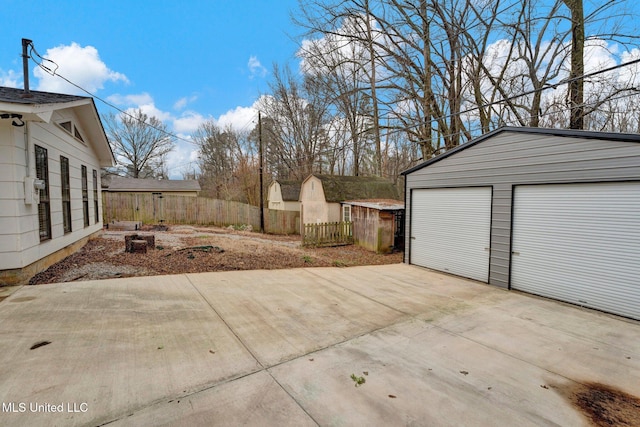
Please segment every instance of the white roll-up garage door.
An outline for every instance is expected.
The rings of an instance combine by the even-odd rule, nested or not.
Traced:
[[[492,187],[464,187],[466,188],[418,189],[412,191],[411,214],[410,262],[413,264],[481,281],[488,282],[490,249],[491,201]]]
[[[511,281],[512,288],[633,318],[640,319],[640,183],[636,182],[620,183],[572,184],[517,186],[514,191]]]

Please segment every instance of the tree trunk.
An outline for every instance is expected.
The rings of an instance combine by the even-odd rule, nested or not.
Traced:
[[[573,129],[584,129],[584,81],[582,77],[584,74],[584,50],[585,36],[584,21],[583,0],[563,0],[571,12],[572,24],[572,38],[571,61],[571,66],[569,88],[568,87],[571,111],[569,128]]]

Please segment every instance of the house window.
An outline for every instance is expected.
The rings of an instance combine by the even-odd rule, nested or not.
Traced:
[[[350,222],[351,220],[351,205],[343,205],[343,221],[346,222]]]
[[[67,122],[63,122],[59,123],[60,126],[67,131],[67,132],[72,133],[72,123],[69,121],[65,121]]]
[[[83,142],[84,142],[84,140],[81,134],[75,125],[70,121],[64,121],[66,122],[62,122],[58,123],[63,129],[76,138]]]
[[[76,127],[74,125],[74,136],[81,141],[84,142],[84,140]]]
[[[97,172],[94,168],[93,173],[93,189],[94,211],[94,215],[95,223],[99,223],[99,216],[98,189],[98,179]]]
[[[44,188],[39,191],[38,217],[39,221],[39,233],[40,241],[43,241],[51,239],[51,221],[50,204],[49,191],[48,168],[48,154],[46,149],[35,144],[36,178],[44,182]]]
[[[89,226],[89,213],[88,190],[88,185],[87,170],[86,166],[82,165],[81,167],[82,181],[82,200],[83,206],[84,222],[84,226],[87,227]]]
[[[68,233],[72,231],[71,212],[70,182],[69,159],[60,155],[61,175],[62,208],[64,233]]]

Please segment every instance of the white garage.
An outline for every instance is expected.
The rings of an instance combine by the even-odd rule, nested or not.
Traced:
[[[505,127],[489,133],[405,171],[406,240],[405,245],[405,262],[474,279],[507,289],[514,289],[640,320],[640,135],[555,129]]]
[[[413,191],[412,216],[416,225],[411,231],[412,249],[412,263],[421,266],[481,281],[488,283],[491,211],[491,187],[470,187],[466,188],[418,189]]]
[[[640,182],[635,182],[610,183],[518,186],[514,190],[511,288],[568,302],[640,319],[640,202]]]

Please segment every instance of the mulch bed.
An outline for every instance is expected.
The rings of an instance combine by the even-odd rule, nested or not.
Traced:
[[[181,247],[177,248],[165,247],[156,240],[156,249],[150,249],[145,253],[126,253],[124,249],[124,240],[102,237],[89,241],[84,248],[32,278],[30,284],[42,284],[73,280],[91,280],[118,277],[124,277],[221,271],[267,269],[280,269],[306,267],[344,267],[360,265],[390,264],[402,262],[402,253],[383,255],[376,254],[355,245],[324,248],[302,248],[285,246],[277,242],[295,241],[295,237],[271,236],[254,233],[248,236],[245,231],[240,238],[221,234],[216,235],[180,236]],[[91,265],[95,266],[96,272],[91,271]],[[73,270],[81,272],[73,275]]]

